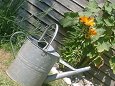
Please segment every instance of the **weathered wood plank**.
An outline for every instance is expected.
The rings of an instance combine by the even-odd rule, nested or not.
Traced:
[[[88,78],[90,75],[90,79],[93,84],[98,84],[96,86],[104,85],[105,86],[110,86],[111,81],[110,78],[109,78],[103,75],[105,74],[101,73],[98,69],[98,72],[93,69],[87,73],[89,73],[89,74]],[[87,79],[87,76],[86,77]]]
[[[37,12],[33,10],[29,10],[25,8],[22,8],[25,10],[29,13],[33,15],[41,21],[42,21],[48,25],[52,25],[50,24],[54,23],[54,21],[50,19],[48,19],[50,18],[46,16],[44,17],[39,17],[37,13],[35,13]],[[34,22],[34,21],[33,20],[33,22]]]
[[[114,3],[115,3],[115,0],[109,0]]]
[[[104,2],[104,0],[97,0],[98,4],[100,4]]]
[[[107,70],[107,68],[104,68],[104,70],[98,69],[94,67],[93,66],[91,71],[88,72],[93,75],[95,75],[92,77],[96,76],[94,77],[99,78],[97,79],[101,81],[108,86],[115,86],[115,80],[113,80],[110,76],[109,78],[109,74],[108,76],[104,71],[105,70]],[[114,85],[111,85],[112,84]]]
[[[39,20],[32,14],[22,8],[21,10],[20,8],[20,14],[19,15],[21,16],[26,20],[30,22],[32,22],[30,23],[36,27],[38,26],[37,23],[38,22],[43,23],[43,22]]]
[[[34,6],[38,9],[40,9],[41,11],[45,11],[49,8],[50,9],[52,8],[46,5],[43,4],[45,3],[40,3],[40,2],[36,4],[32,2],[29,1],[27,2]],[[57,21],[59,21],[62,17],[62,16],[52,10],[48,13],[49,17],[50,17]]]
[[[46,25],[50,25],[55,22],[49,23],[48,21],[48,23],[44,20],[41,18],[41,19],[35,16],[35,17],[39,19],[41,23],[42,22],[45,23]],[[28,20],[32,22],[30,23],[33,23],[33,25],[37,26],[35,25],[36,23],[34,22],[37,22],[37,20],[32,18]],[[64,36],[64,32],[63,34],[62,31],[59,27],[59,34],[62,36],[58,38],[62,38]],[[21,13],[25,12],[26,14],[27,15],[28,15],[28,11],[27,10],[23,11],[25,10],[21,10],[24,12]],[[22,15],[24,15],[23,13]],[[31,14],[31,13],[30,12],[30,14]],[[50,20],[50,19],[49,18],[49,20]]]
[[[36,27],[29,22],[28,21],[24,16],[20,14],[19,16],[18,14],[18,18],[17,21],[19,22],[17,22],[20,26],[21,27],[25,30],[29,30],[33,28],[34,28]],[[23,10],[22,9],[22,11],[23,11]],[[20,21],[21,21],[21,22],[20,23]]]
[[[80,6],[80,7],[85,8],[88,2],[87,0],[71,0],[74,2]]]
[[[45,17],[41,18],[39,16],[37,16],[37,13],[35,14],[35,12],[39,12],[40,14],[42,11],[33,6],[33,7],[31,7],[31,4],[28,4],[29,8],[28,9],[26,9],[27,6],[25,5],[25,6],[23,6],[23,9],[29,12],[29,13],[31,13],[31,14],[34,13],[35,16],[38,17],[39,20],[40,20],[48,25],[51,25],[52,23],[58,23],[58,22],[56,22],[55,20],[48,16],[45,16]],[[59,29],[60,34],[62,34],[64,36],[64,34],[63,34],[64,32],[61,29]],[[30,8],[30,9],[29,8]],[[35,10],[36,9],[36,10]],[[59,21],[59,20],[58,20]]]
[[[106,74],[106,76],[111,78],[111,79],[115,81],[115,75],[113,75],[113,73],[111,69],[110,70],[110,66],[109,68],[105,63],[99,70]]]
[[[58,11],[60,10],[58,10],[53,7],[55,4],[51,3],[54,1],[50,0],[42,0],[42,2],[43,2],[49,6],[49,7],[53,6],[52,7],[54,11],[62,16],[64,15],[60,12]]]
[[[42,0],[46,3],[50,5],[48,6],[50,6],[54,9],[59,13],[63,15],[64,13],[70,11],[62,5],[58,3],[54,0],[46,1],[48,0]],[[39,3],[35,1],[37,0],[27,0],[36,4],[37,4]]]
[[[34,26],[34,28],[38,26],[36,24],[37,20],[35,18],[31,17],[32,18],[27,20],[29,23],[30,24]],[[62,45],[61,41],[62,39],[62,37],[63,35],[59,33],[58,34],[55,39],[55,41],[56,41],[58,45]],[[28,16],[30,16],[26,11],[22,10],[24,12],[21,12],[20,16],[22,16],[26,18],[28,14]],[[23,15],[23,13],[24,13],[24,14]],[[43,32],[43,29],[42,30]]]
[[[70,0],[55,0],[58,2],[72,11],[77,12],[83,10],[82,8],[75,3],[74,3]]]
[[[58,3],[54,0],[43,0],[44,2],[45,3],[49,5],[50,7],[51,5],[53,9],[62,15],[66,12],[70,11],[72,11],[66,8],[68,7],[64,7],[62,4]]]
[[[102,82],[96,77],[88,72],[85,72],[84,74],[86,79],[92,82],[94,86],[108,86]]]

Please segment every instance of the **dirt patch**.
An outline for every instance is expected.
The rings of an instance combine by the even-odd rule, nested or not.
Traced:
[[[8,65],[9,61],[10,60],[12,56],[11,53],[8,52],[2,49],[0,49],[0,71],[5,71]]]

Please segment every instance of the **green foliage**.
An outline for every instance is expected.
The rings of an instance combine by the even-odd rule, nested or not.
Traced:
[[[64,26],[62,27],[67,27],[75,25],[78,23],[78,20],[74,18],[77,18],[78,14],[79,13],[70,12],[68,12],[64,14],[65,18],[63,19],[64,20],[59,22]]]
[[[25,23],[25,21],[30,19],[31,21],[31,17],[32,18],[34,14],[32,14],[28,17],[29,16],[25,16],[21,18],[19,15],[21,15],[20,8],[23,4],[25,4],[26,1],[24,0],[0,0],[0,48],[4,48],[4,49],[9,51],[11,47],[10,44],[9,40],[12,34],[17,31],[22,31],[27,35],[35,35],[35,36],[39,34],[41,34],[42,31],[41,28],[44,28],[40,21],[38,20],[40,19],[47,15],[50,10],[51,12],[52,8],[50,7],[43,12],[37,13],[36,11],[35,15],[40,18],[36,19],[37,20],[31,23],[36,27],[31,27],[30,29],[29,24],[28,26],[26,21]],[[19,48],[23,42],[20,42],[24,40],[25,36],[24,36],[21,34],[18,35],[16,35],[13,39],[13,44],[15,44],[14,46],[19,49]],[[38,0],[38,4],[41,1],[43,0]],[[19,37],[23,37],[23,39],[21,38]]]
[[[109,60],[111,67],[111,68],[115,74],[115,56],[114,56],[112,58],[111,56],[110,62]]]
[[[64,18],[61,19],[60,23],[64,28],[68,30],[66,39],[65,37],[63,41],[64,46],[61,49],[61,51],[62,57],[72,65],[76,67],[85,66],[93,64],[97,67],[100,68],[104,63],[103,57],[102,57],[105,52],[110,50],[111,47],[115,46],[115,9],[115,4],[110,2],[107,0],[105,2],[103,6],[98,6],[97,2],[94,0],[90,0],[87,6],[83,11],[84,12],[73,13],[75,12],[68,12],[64,14]],[[114,57],[110,59],[111,69],[113,69],[114,72],[115,70],[115,57]]]
[[[8,77],[7,75],[4,74],[6,73],[0,72],[0,86],[21,86],[19,85],[14,82],[9,78]]]
[[[0,43],[2,40],[2,43],[5,39],[5,41],[8,40],[12,33],[14,33],[14,32],[19,30],[21,28],[16,24],[15,20],[17,15],[17,13],[21,5],[23,4],[24,0],[2,0],[1,3],[3,4],[0,4]]]

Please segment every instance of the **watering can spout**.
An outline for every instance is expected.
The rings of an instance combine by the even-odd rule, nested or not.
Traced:
[[[45,83],[55,80],[60,79],[66,77],[67,77],[80,73],[88,71],[92,68],[89,66],[90,67],[86,67],[78,69],[71,71],[66,72],[58,74],[48,75],[47,80],[46,78]]]

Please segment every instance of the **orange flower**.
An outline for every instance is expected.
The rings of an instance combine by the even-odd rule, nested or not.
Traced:
[[[95,25],[94,18],[93,17],[81,16],[80,18],[80,22],[83,22],[85,25],[90,26],[94,26]]]
[[[96,29],[94,28],[90,28],[88,32],[89,35],[92,36],[97,34]]]
[[[87,38],[88,39],[97,34],[96,29],[94,28],[90,28],[88,32],[85,36],[85,38]]]
[[[80,18],[80,22],[84,22],[82,23],[88,22],[88,17],[84,16],[81,16]]]
[[[83,23],[88,26],[94,26],[95,24],[93,16],[92,19],[90,16],[88,19],[88,22]]]

